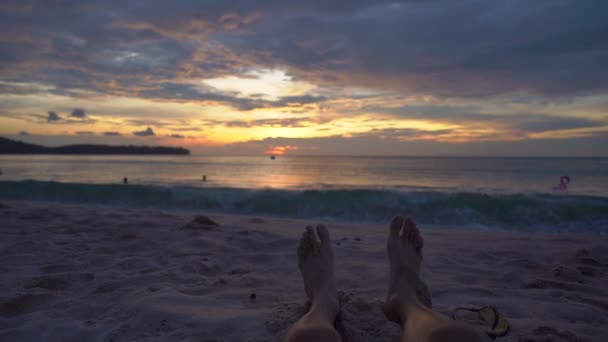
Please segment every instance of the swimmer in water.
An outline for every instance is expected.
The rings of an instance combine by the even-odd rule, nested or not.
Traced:
[[[554,190],[557,190],[567,192],[568,190],[568,186],[570,182],[570,177],[568,176],[563,176],[561,177],[560,178],[560,183],[558,186],[554,187]]]

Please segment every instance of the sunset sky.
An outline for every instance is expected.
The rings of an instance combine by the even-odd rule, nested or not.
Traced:
[[[576,0],[492,1],[484,0],[374,1],[288,0],[242,1],[5,1],[0,2],[0,135],[29,142],[53,145],[80,143],[179,145],[201,154],[263,154],[466,155],[608,155],[608,1]]]

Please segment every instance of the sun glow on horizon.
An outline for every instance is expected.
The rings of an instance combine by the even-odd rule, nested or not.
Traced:
[[[269,155],[284,155],[288,152],[291,151],[295,151],[299,149],[299,147],[290,145],[287,145],[283,146],[273,146],[269,147],[265,152],[264,150],[264,154]]]

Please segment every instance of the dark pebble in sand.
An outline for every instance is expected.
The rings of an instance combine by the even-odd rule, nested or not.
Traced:
[[[253,218],[249,221],[252,223],[258,224],[262,224],[265,223],[265,220],[261,218]]]
[[[255,300],[257,297],[256,293],[251,293],[249,297],[250,300]]]
[[[339,242],[335,242],[336,245],[341,245],[341,243]]]
[[[207,216],[201,215],[197,215],[192,221],[192,223],[200,224],[202,225],[219,226],[219,224],[211,219]]]
[[[579,263],[587,265],[592,265],[596,266],[600,264],[598,261],[592,258],[588,257],[583,257],[578,259]]]
[[[558,266],[556,267],[552,270],[553,276],[558,277],[562,274],[563,270],[561,266]]]
[[[231,275],[240,275],[250,273],[250,271],[246,269],[241,269],[237,268],[237,269],[230,270],[228,274]]]
[[[355,237],[354,240],[357,241],[361,241],[361,238],[359,237]]]
[[[206,261],[210,260],[206,257],[202,258],[202,261]]]
[[[192,222],[199,224],[203,224],[208,225],[218,226],[218,223],[217,223],[208,217],[207,216],[199,215],[194,218]]]
[[[196,215],[193,220],[181,228],[182,229],[200,230],[211,231],[218,230],[219,224],[208,217],[201,215]]]
[[[585,276],[588,276],[593,277],[597,275],[597,271],[594,268],[585,266],[580,266],[576,268],[579,272]]]
[[[576,251],[576,257],[585,257],[589,255],[589,251],[587,249],[583,248]]]
[[[135,239],[136,237],[136,235],[132,233],[126,233],[121,236],[121,239],[126,240],[131,239]]]

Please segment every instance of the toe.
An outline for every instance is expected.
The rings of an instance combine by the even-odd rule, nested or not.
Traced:
[[[319,237],[321,244],[325,245],[329,245],[330,241],[330,237],[329,232],[325,226],[321,224],[320,224],[316,226],[317,232],[317,233]]]
[[[414,237],[412,242],[415,247],[417,253],[421,258],[422,254],[422,250],[424,243],[423,239],[418,228],[417,227],[412,235],[414,236]]]
[[[310,252],[312,248],[312,246],[310,240],[308,231],[305,231],[302,235],[300,239],[297,252],[298,258],[298,264],[300,268],[301,268]]]
[[[320,241],[315,230],[312,226],[307,226],[306,229],[306,233],[310,242],[312,246],[316,247],[320,247]]]
[[[397,216],[392,219],[390,225],[389,239],[398,239],[401,230],[403,226],[404,220],[402,216]]]
[[[414,222],[410,217],[406,218],[403,225],[403,229],[401,237],[404,241],[409,242],[411,241],[411,238],[413,234],[413,232],[416,228],[416,226]]]
[[[407,237],[409,242],[413,244],[415,244],[416,241],[418,236],[419,236],[419,231],[416,225],[414,223],[414,226],[409,230],[408,237]]]

